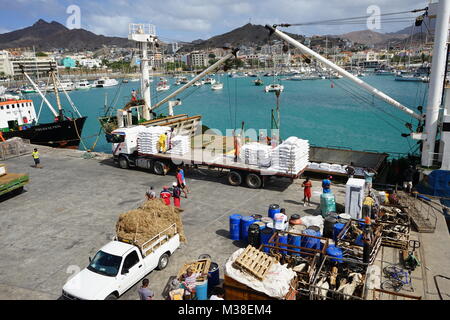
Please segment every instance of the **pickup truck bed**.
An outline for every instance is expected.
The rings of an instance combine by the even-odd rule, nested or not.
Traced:
[[[27,174],[13,173],[8,173],[8,174],[1,176],[0,177],[0,196],[15,190],[21,188],[29,182],[29,177]]]

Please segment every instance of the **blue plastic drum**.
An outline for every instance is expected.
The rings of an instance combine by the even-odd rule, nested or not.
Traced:
[[[211,262],[208,274],[209,275],[208,280],[209,285],[211,288],[216,286],[220,284],[220,279],[219,266],[217,263],[213,262]]]
[[[346,224],[340,223],[336,223],[333,228],[333,237],[334,241],[337,241],[337,238],[340,232],[344,229],[345,225]]]
[[[234,214],[229,217],[230,228],[229,232],[230,236],[230,239],[235,240],[240,240],[240,225],[242,217],[242,215],[238,214]]]
[[[293,235],[289,234],[288,239],[288,244],[296,246],[301,247],[301,245],[302,237],[299,235]],[[301,251],[300,248],[293,248],[292,247],[289,249],[299,252]],[[292,255],[300,255],[297,253],[292,253]]]
[[[261,244],[267,245],[269,242],[269,241],[273,234],[273,229],[269,228],[265,228],[261,230],[260,234],[261,240]],[[269,248],[264,247],[263,250],[264,252],[269,253]]]
[[[342,263],[343,253],[341,249],[337,247],[333,244],[331,244],[327,247],[326,254],[331,257],[333,258],[329,260],[336,262],[341,263]]]
[[[320,239],[308,237],[302,237],[302,247],[311,249],[320,250],[321,246],[321,244]],[[311,229],[306,229],[304,232],[305,235],[320,237],[320,231],[318,231]]]
[[[268,215],[270,218],[274,219],[274,217],[276,213],[280,213],[281,211],[281,209],[279,205],[277,204],[273,204],[269,206]]]
[[[250,216],[245,216],[241,218],[240,231],[240,240],[246,242],[248,241],[248,230],[249,226],[255,222],[254,218]]]
[[[282,244],[288,244],[288,234],[286,233],[280,233],[278,238],[278,242]],[[283,254],[287,254],[287,251],[283,250],[281,250],[280,253]],[[279,246],[279,248],[283,249],[287,249],[287,247],[285,246]]]
[[[204,280],[204,281],[196,283],[196,292],[197,300],[208,300],[208,280]]]

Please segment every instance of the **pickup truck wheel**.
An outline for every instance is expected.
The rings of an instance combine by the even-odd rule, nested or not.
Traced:
[[[238,186],[242,184],[242,177],[240,173],[236,171],[230,171],[228,175],[228,181],[230,185],[234,186]]]
[[[117,300],[117,296],[115,294],[111,294],[109,295],[104,299],[107,300]]]
[[[169,261],[169,255],[166,253],[165,253],[160,257],[157,268],[159,270],[163,270],[168,265]]]
[[[120,156],[118,160],[119,164],[119,167],[123,169],[127,169],[129,168],[129,164],[127,159],[123,156]]]
[[[262,180],[260,176],[256,174],[253,173],[249,173],[246,178],[246,183],[249,188],[257,189],[261,188],[262,184]]]
[[[159,175],[163,175],[163,176],[167,174],[168,170],[168,166],[164,163],[160,161],[155,161],[153,165],[153,169],[154,173]]]

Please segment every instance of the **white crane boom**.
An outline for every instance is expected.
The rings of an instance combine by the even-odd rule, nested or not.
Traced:
[[[394,99],[385,94],[379,90],[363,81],[335,64],[299,42],[291,37],[280,31],[274,27],[267,25],[266,24],[266,28],[279,37],[284,40],[301,50],[305,54],[309,55],[313,57],[327,66],[338,73],[352,81],[359,86],[384,101],[418,120],[423,120],[423,116],[414,112],[414,111],[410,109]]]
[[[39,94],[48,106],[51,111],[55,117],[58,117],[59,115],[55,110],[47,99],[42,93],[39,88],[29,76],[26,72],[22,72],[34,88]]]
[[[197,81],[202,78],[209,73],[214,70],[225,62],[229,59],[234,56],[236,56],[238,49],[233,49],[233,51],[225,56],[215,63],[206,69],[187,83],[172,93],[162,100],[151,107],[152,111],[169,101],[172,98],[176,96],[192,85]]]

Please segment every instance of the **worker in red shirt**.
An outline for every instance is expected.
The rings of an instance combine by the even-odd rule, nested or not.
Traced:
[[[169,190],[168,191],[169,187],[165,186],[164,185],[163,189],[160,194],[160,198],[163,199],[166,205],[170,205],[171,203],[171,194]]]
[[[181,188],[179,187],[177,182],[174,182],[173,185],[173,189],[172,194],[173,192],[173,198],[174,206],[178,208],[180,208],[181,198]]]

